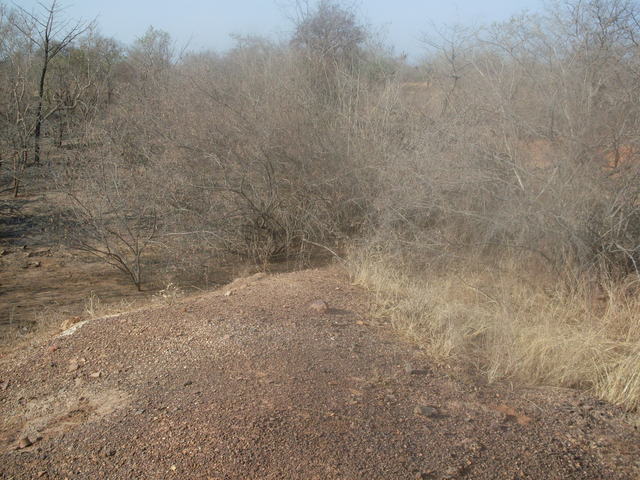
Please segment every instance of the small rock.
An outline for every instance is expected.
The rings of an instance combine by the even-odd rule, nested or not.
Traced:
[[[100,378],[101,376],[101,372],[99,371],[97,372],[91,373],[89,376],[92,378]]]
[[[533,420],[526,415],[520,413],[511,406],[504,404],[495,407],[495,410],[502,414],[504,416],[503,421],[516,421],[519,425],[526,426]]]
[[[18,449],[22,449],[27,448],[33,444],[29,438],[30,437],[24,436],[18,441],[18,446],[17,444]]]
[[[479,452],[484,450],[484,446],[480,443],[472,439],[468,438],[462,440],[458,445],[462,446],[469,450],[473,452]]]
[[[67,367],[67,372],[71,373],[72,372],[77,371],[79,367],[79,364],[77,360],[75,359],[71,360],[70,360],[68,368]]]
[[[82,320],[80,316],[74,316],[63,321],[61,325],[62,330],[67,330],[74,325],[78,323]]]
[[[229,290],[225,292],[224,295],[224,296],[228,297],[232,295],[233,294],[233,290]]]
[[[42,250],[32,251],[27,254],[28,259],[29,258],[39,256],[50,256],[51,250],[52,249],[40,249]]]
[[[414,368],[410,363],[406,363],[405,366],[405,372],[410,375],[426,375],[430,372],[426,369]]]
[[[263,278],[267,277],[267,273],[263,272],[258,272],[248,277],[247,280],[255,281],[263,279]]]
[[[116,454],[116,450],[112,448],[105,451],[105,456],[110,457],[114,456]]]
[[[1,381],[0,382],[0,390],[5,391],[6,391],[9,386],[9,380],[3,380]]]
[[[186,387],[187,386],[189,386],[193,384],[194,383],[191,380],[187,381],[182,385]]]
[[[39,261],[29,261],[31,262],[27,262],[26,268],[38,268],[41,266],[41,262]]]
[[[460,474],[462,469],[460,467],[454,466],[446,469],[444,473],[442,478],[447,480],[457,478]]]
[[[325,301],[321,300],[317,300],[312,302],[309,306],[310,309],[318,313],[323,314],[327,313],[329,309],[328,305]]]
[[[56,345],[52,345],[48,347],[48,352],[51,353],[52,353],[58,350],[60,348]]]
[[[439,412],[437,408],[431,406],[421,405],[415,407],[414,412],[415,414],[427,417],[432,418],[439,416]]]

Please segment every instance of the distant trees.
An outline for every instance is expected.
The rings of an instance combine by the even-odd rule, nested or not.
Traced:
[[[295,31],[289,43],[299,55],[302,70],[308,75],[315,92],[323,94],[317,100],[335,102],[340,94],[340,74],[349,74],[357,72],[363,61],[367,41],[370,37],[369,32],[359,21],[354,10],[343,3],[333,0],[323,0],[313,3],[301,0],[297,4],[296,16],[293,18]]]
[[[63,141],[69,137],[73,138],[76,144],[81,143],[81,139],[87,138],[96,119],[101,118],[112,105],[115,99],[116,79],[116,69],[123,64],[124,56],[122,49],[115,41],[90,31],[70,46],[51,63],[46,99],[57,107],[50,119],[52,124],[49,129],[49,135],[59,149],[63,146]]]
[[[78,37],[84,33],[90,28],[90,24],[86,24],[60,19],[61,9],[56,0],[52,0],[49,6],[41,5],[43,12],[39,14],[30,13],[26,9],[19,7],[12,21],[13,27],[38,49],[37,55],[40,59],[38,80],[37,101],[35,109],[35,118],[33,131],[34,149],[34,163],[38,164],[40,160],[40,142],[43,122],[56,110],[60,108],[60,104],[56,104],[47,112],[43,112],[46,81],[51,61],[61,53]]]
[[[127,58],[136,73],[141,76],[140,80],[143,84],[146,82],[152,82],[165,72],[171,68],[174,55],[170,35],[166,32],[151,27],[150,26],[143,36],[137,38],[128,51]]]
[[[408,197],[419,198],[426,207],[418,218],[433,225],[433,229],[422,229],[422,242],[459,252],[471,246],[491,252],[501,249],[515,249],[532,254],[552,268],[571,271],[570,275],[591,274],[621,276],[640,273],[640,238],[637,226],[640,212],[638,205],[640,103],[637,96],[638,78],[640,25],[636,20],[640,11],[637,3],[623,0],[570,0],[556,4],[543,15],[523,15],[475,32],[457,27],[429,40],[428,74],[434,87],[422,106],[423,135],[429,139],[422,144],[427,151],[417,164],[426,170],[416,176],[424,182]],[[409,218],[402,209],[402,222]]]
[[[509,248],[532,253],[556,270],[567,263],[579,270],[619,269],[627,273],[640,264],[637,197],[640,112],[639,22],[637,5],[629,0],[569,0],[549,10],[546,16],[525,15],[482,29],[442,28],[424,38],[430,53],[421,68],[414,69],[375,42],[352,8],[334,0],[321,0],[315,3],[299,1],[292,36],[282,43],[252,36],[238,38],[230,52],[176,55],[170,35],[151,27],[130,46],[122,46],[78,23],[65,23],[56,1],[38,17],[18,9],[0,8],[0,110],[3,180],[17,195],[32,139],[34,154],[49,147],[56,164],[52,172],[40,172],[69,196],[68,208],[82,238],[73,244],[119,265],[139,288],[145,260],[162,254],[165,266],[195,275],[214,259],[242,258],[261,263],[308,254],[309,245],[342,242],[374,233],[394,244],[403,255],[427,258],[436,251],[441,258],[472,246],[475,253]],[[411,72],[413,91],[403,84],[397,72]]]
[[[32,106],[29,85],[33,55],[33,51],[29,43],[16,33],[13,27],[15,14],[0,4],[0,87],[2,91],[0,98],[0,112],[2,151],[2,165],[9,173],[10,189],[14,190],[17,196],[21,174],[25,164],[27,143],[32,134]]]
[[[299,2],[297,6],[297,15],[295,29],[291,42],[294,47],[303,49],[314,55],[318,56],[328,63],[343,65],[351,63],[361,55],[364,44],[369,36],[365,27],[360,24],[354,11],[344,6],[344,4],[333,0],[321,0],[312,6],[307,2]]]
[[[20,7],[11,9],[0,5],[0,28],[2,32],[0,43],[0,80],[1,96],[0,121],[4,127],[1,141],[2,149],[0,155],[11,160],[3,165],[7,168],[15,197],[19,193],[21,181],[32,153],[32,164],[40,164],[41,142],[46,121],[62,112],[75,108],[86,90],[88,82],[74,75],[73,69],[57,69],[65,72],[65,79],[58,83],[58,90],[52,89],[49,84],[50,76],[57,60],[66,55],[74,42],[91,28],[91,24],[69,21],[61,18],[62,10],[56,0],[48,6],[41,4],[42,13],[32,13]]]

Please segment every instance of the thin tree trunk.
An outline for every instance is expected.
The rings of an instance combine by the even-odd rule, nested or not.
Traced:
[[[61,148],[62,146],[64,134],[64,120],[62,112],[61,111],[59,115],[58,130],[58,139],[57,144],[58,148]]]
[[[45,54],[43,66],[40,79],[39,88],[38,103],[36,113],[36,122],[34,134],[34,164],[40,164],[40,147],[41,129],[43,121],[42,114],[45,80],[47,71],[49,54],[48,49],[48,45],[45,45]]]
[[[26,148],[23,151],[23,155],[22,163],[19,162],[19,154],[16,154],[14,158],[13,172],[14,176],[14,181],[13,192],[14,198],[17,198],[19,194],[20,182],[20,176],[28,159],[28,152]]]
[[[17,175],[18,167],[18,155],[17,153],[14,157],[13,168],[13,192],[14,198],[17,198],[18,194],[19,187],[18,174]]]
[[[135,277],[136,277],[134,282],[136,286],[138,291],[141,292],[142,290],[142,269],[140,259],[141,252],[140,254],[139,250],[136,254],[135,267],[136,273]]]

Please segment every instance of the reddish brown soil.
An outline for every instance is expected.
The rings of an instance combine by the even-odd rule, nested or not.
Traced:
[[[26,249],[8,247],[0,260],[0,330],[13,326],[23,326],[28,327],[53,313],[61,321],[68,317],[82,314],[92,294],[106,304],[141,300],[150,295],[150,291],[139,293],[122,273],[96,259],[69,251],[61,247],[40,248],[30,247]]]
[[[61,208],[59,199],[53,194],[41,194],[13,199],[0,196],[0,350],[10,346],[15,330],[23,331],[32,329],[36,323],[46,323],[52,321],[58,324],[71,317],[83,314],[87,303],[92,295],[103,304],[130,303],[141,301],[152,294],[152,286],[139,294],[125,275],[94,257],[80,254],[59,245],[60,230],[64,229],[55,213]]]
[[[59,212],[64,202],[53,192],[13,199],[0,195],[0,355],[43,331],[48,332],[55,329],[61,324],[78,316],[87,317],[87,306],[91,300],[99,302],[98,310],[115,310],[130,309],[149,302],[151,296],[171,283],[190,285],[189,279],[171,277],[166,274],[161,263],[155,264],[146,258],[145,268],[146,274],[142,292],[138,292],[127,276],[96,257],[67,248],[62,245],[64,226],[60,224]],[[209,285],[223,284],[234,278],[233,273],[239,265],[212,268],[209,277]]]
[[[276,275],[235,284],[230,296],[223,290],[163,307],[97,320],[82,325],[75,333],[15,352],[0,360],[0,474],[1,478],[112,479],[444,479],[635,479],[640,473],[640,433],[624,421],[621,412],[580,393],[545,389],[513,389],[452,377],[447,370],[433,365],[425,354],[397,337],[389,327],[367,318],[367,294],[348,283],[344,274],[334,268]],[[308,305],[321,298],[331,307],[326,313],[309,310]],[[16,449],[26,436],[34,445]]]

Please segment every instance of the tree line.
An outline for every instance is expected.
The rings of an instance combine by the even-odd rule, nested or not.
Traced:
[[[639,271],[640,229],[638,213],[638,43],[640,36],[638,5],[631,0],[565,0],[538,14],[516,16],[504,23],[473,29],[461,26],[428,29],[424,37],[425,59],[413,66],[370,31],[354,10],[332,0],[297,4],[292,36],[281,41],[249,36],[236,36],[234,47],[225,53],[179,51],[167,33],[151,28],[128,47],[98,33],[93,23],[69,21],[56,1],[34,13],[5,5],[0,8],[0,145],[2,190],[16,197],[24,190],[60,193],[58,207],[65,224],[64,242],[101,258],[126,274],[141,289],[147,263],[161,264],[167,272],[202,279],[212,263],[241,258],[260,264],[287,258],[307,258],[321,245],[333,250],[361,244],[416,267],[504,251],[516,252],[569,279],[582,274],[625,276]]]

